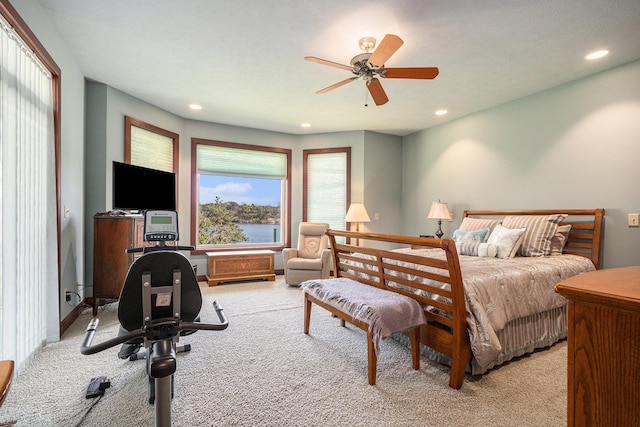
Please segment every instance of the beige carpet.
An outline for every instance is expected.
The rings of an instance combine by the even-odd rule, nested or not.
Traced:
[[[391,338],[383,341],[378,363],[377,386],[367,384],[366,335],[356,327],[339,328],[338,320],[314,305],[309,336],[302,333],[303,314],[301,290],[286,286],[280,275],[275,282],[250,282],[201,287],[205,303],[201,315],[204,320],[215,320],[211,301],[219,300],[231,324],[226,331],[201,331],[182,339],[180,343],[192,343],[192,352],[179,355],[173,404],[173,426],[451,426],[562,426],[566,424],[566,342],[514,361],[477,378],[467,377],[460,391],[448,388],[448,369],[423,359],[419,371],[412,370],[409,350]],[[116,347],[92,356],[81,356],[79,347],[92,312],[88,309],[65,334],[60,342],[47,346],[14,382],[0,413],[0,423],[16,420],[18,426],[75,426],[82,420],[83,426],[153,426],[153,407],[147,403],[148,389],[144,361],[118,360]],[[96,343],[117,334],[116,303],[99,311],[100,323]],[[113,385],[83,419],[95,401],[84,397],[90,378],[101,375],[108,376]]]

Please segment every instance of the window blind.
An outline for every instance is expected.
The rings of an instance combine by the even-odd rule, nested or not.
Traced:
[[[284,153],[237,148],[221,146],[215,146],[198,144],[197,149],[197,165],[199,173],[204,173],[234,176],[246,176],[260,178],[287,179],[287,155]]]
[[[56,246],[55,153],[54,144],[52,76],[4,20],[0,20],[0,91],[1,95],[0,110],[1,181],[0,204],[1,227],[0,260],[0,359],[13,359],[16,364],[16,372],[20,372],[31,358],[46,344],[47,330],[46,316],[51,307],[48,303],[53,286],[57,295],[57,275]]]
[[[136,126],[131,126],[131,164],[160,170],[168,172],[173,172],[173,147],[174,139]]]
[[[347,179],[347,154],[343,152],[331,152],[327,153],[308,154],[307,159],[307,221],[314,222],[330,223],[330,228],[344,230],[346,229],[345,216],[347,208],[346,203]]]

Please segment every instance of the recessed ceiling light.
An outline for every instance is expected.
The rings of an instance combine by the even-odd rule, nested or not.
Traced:
[[[435,111],[435,115],[441,116],[444,115],[445,115],[449,112],[445,109],[442,109]]]
[[[311,126],[311,124],[309,123],[302,123],[300,126],[304,128],[310,128]]]
[[[585,56],[585,59],[589,60],[593,60],[601,58],[607,55],[608,55],[609,51],[607,50],[597,50],[599,51],[595,51]]]
[[[189,107],[190,109],[195,110],[201,110],[202,108],[202,106],[198,104],[190,104]]]

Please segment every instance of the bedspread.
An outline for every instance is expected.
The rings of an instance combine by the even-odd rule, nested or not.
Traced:
[[[517,257],[510,259],[465,256],[459,255],[460,265],[465,292],[467,315],[466,317],[472,352],[477,362],[482,366],[490,365],[501,352],[502,348],[496,334],[510,321],[519,318],[567,305],[566,299],[555,292],[555,285],[566,278],[595,269],[591,261],[584,257],[573,255],[562,255],[543,257]],[[398,249],[395,251],[439,258],[445,257],[442,251],[437,249]],[[448,288],[448,284],[434,282],[430,284],[443,288]],[[429,270],[428,266],[420,266],[420,270]],[[417,280],[408,274],[408,280]]]

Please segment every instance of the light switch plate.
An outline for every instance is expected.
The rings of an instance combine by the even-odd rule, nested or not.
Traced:
[[[636,213],[632,213],[628,214],[628,225],[631,227],[639,227],[640,225],[640,214]]]

